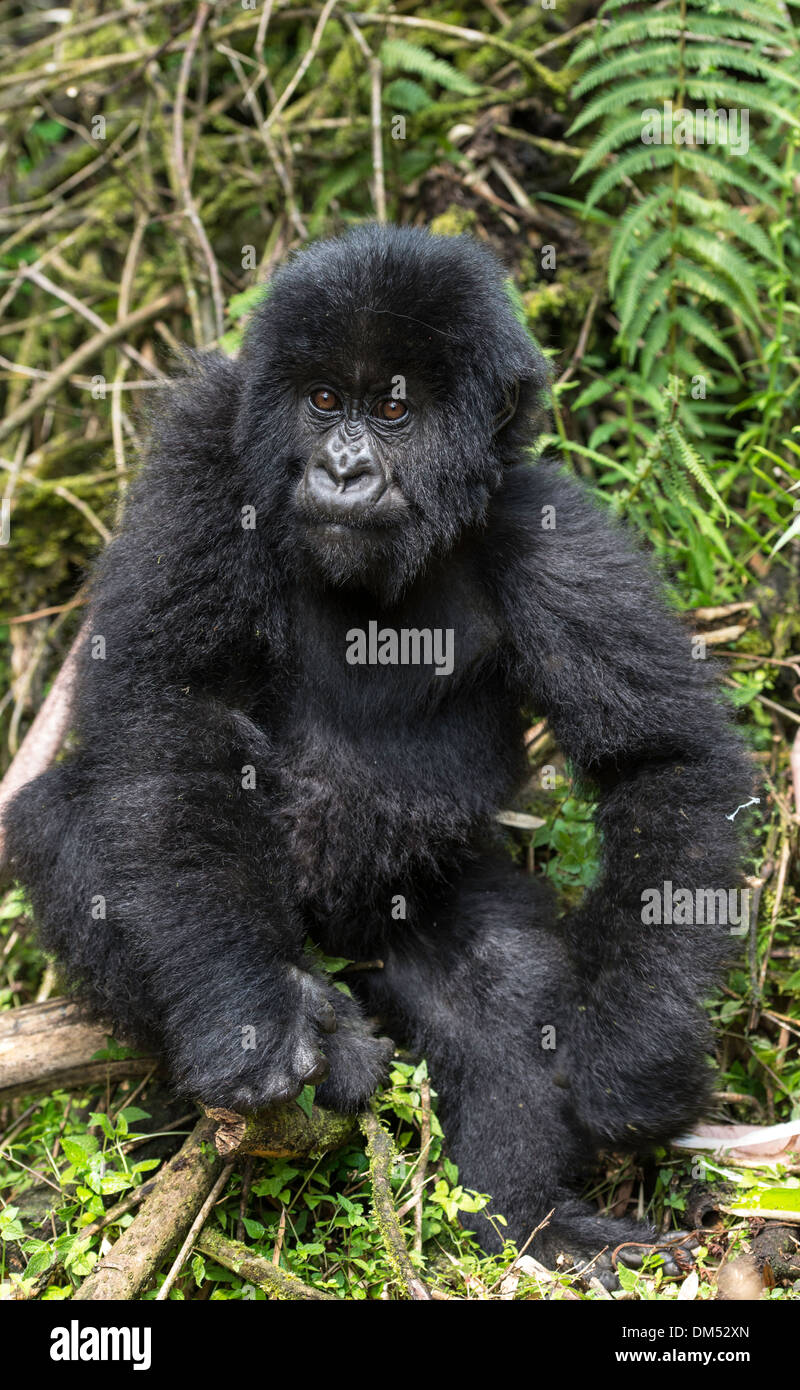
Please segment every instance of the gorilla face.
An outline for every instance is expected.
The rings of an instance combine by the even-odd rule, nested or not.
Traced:
[[[287,543],[325,583],[367,586],[387,597],[401,593],[433,553],[446,553],[464,530],[484,523],[488,499],[502,481],[504,460],[533,438],[547,372],[543,360],[514,316],[495,257],[469,239],[437,237],[417,229],[361,227],[339,240],[314,244],[276,275],[265,303],[253,321],[241,358],[246,378],[236,440],[274,510],[287,517]]]
[[[397,479],[393,462],[401,450],[413,448],[414,430],[411,404],[368,378],[361,382],[333,385],[320,382],[309,386],[299,410],[298,432],[302,439],[301,456],[306,460],[293,498],[303,531],[306,546],[322,570],[332,581],[366,580],[385,565],[400,534],[411,525],[412,510]]]

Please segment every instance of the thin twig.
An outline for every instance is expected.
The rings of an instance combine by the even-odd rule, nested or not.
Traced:
[[[70,377],[107,346],[163,313],[165,309],[176,307],[181,301],[180,292],[173,290],[130,314],[126,318],[111,325],[84,342],[60,364],[47,381],[37,388],[14,410],[10,412],[0,424],[0,443],[7,438],[34,416],[57,390],[68,381]]]
[[[200,36],[212,10],[212,5],[205,1],[199,5],[189,41],[183,55],[176,91],[173,124],[173,157],[176,176],[180,188],[185,213],[193,228],[207,265],[214,307],[217,338],[221,337],[224,329],[224,304],[218,266],[191,192],[185,161],[184,146],[184,111],[190,73]]]
[[[314,59],[319,48],[325,27],[338,0],[326,0],[326,4],[321,12],[310,43],[297,70],[274,105],[263,127],[263,133],[268,132],[291,98]]]
[[[156,1295],[155,1301],[165,1301],[175,1283],[200,1231],[204,1225],[210,1212],[227,1183],[233,1169],[233,1163],[228,1163],[217,1179],[192,1223],[178,1255],[173,1263]]]

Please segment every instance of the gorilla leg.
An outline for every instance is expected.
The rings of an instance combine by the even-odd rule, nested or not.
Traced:
[[[506,1217],[508,1235],[521,1245],[554,1208],[554,1213],[533,1248],[550,1263],[562,1251],[580,1263],[630,1240],[640,1247],[619,1253],[625,1263],[641,1261],[643,1245],[655,1241],[654,1232],[637,1222],[604,1218],[574,1194],[582,1176],[609,1136],[598,1131],[590,1101],[593,1091],[601,1092],[601,1102],[615,1087],[613,1044],[604,1054],[609,1070],[598,1074],[590,1038],[605,1020],[585,1017],[577,977],[541,886],[499,865],[487,864],[469,872],[444,912],[383,949],[384,968],[361,979],[370,1007],[380,1012],[393,1031],[428,1058],[448,1147],[465,1186],[492,1195],[489,1211]],[[478,1216],[479,1238],[486,1249],[499,1250],[503,1237]],[[648,1081],[646,1075],[636,1091],[638,1106],[632,1113],[647,1130]],[[603,1278],[612,1273],[609,1254],[596,1268]],[[631,1059],[627,1051],[622,1064],[631,1091]],[[632,1135],[628,1130],[612,1137],[630,1147]]]

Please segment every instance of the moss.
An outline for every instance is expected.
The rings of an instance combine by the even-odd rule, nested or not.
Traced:
[[[476,227],[478,219],[474,209],[466,208],[456,204],[451,204],[444,212],[431,221],[430,230],[437,235],[454,236],[472,232]]]

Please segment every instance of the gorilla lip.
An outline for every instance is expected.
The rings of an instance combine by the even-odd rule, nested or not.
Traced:
[[[377,497],[372,497],[367,505],[354,505],[346,501],[346,490],[342,488],[334,492],[324,501],[309,496],[304,477],[296,491],[296,502],[309,529],[323,530],[330,534],[351,535],[355,533],[373,530],[385,530],[401,521],[409,510],[408,503],[398,488],[393,483],[387,483]]]

